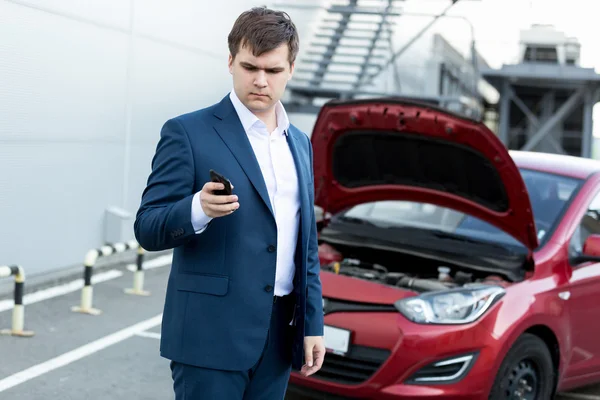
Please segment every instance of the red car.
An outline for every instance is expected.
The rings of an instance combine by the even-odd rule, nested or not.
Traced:
[[[600,380],[600,163],[589,159],[538,153],[510,152],[485,125],[428,105],[402,100],[331,101],[322,108],[313,131],[315,203],[326,215],[319,233],[325,320],[325,340],[328,351],[323,368],[308,379],[294,372],[290,379],[287,398],[338,399],[551,399],[555,393]]]

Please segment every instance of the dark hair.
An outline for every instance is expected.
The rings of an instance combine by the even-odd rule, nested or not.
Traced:
[[[269,9],[264,7],[256,7],[242,13],[236,20],[228,37],[228,43],[230,54],[234,59],[241,47],[248,47],[256,57],[275,49],[285,43],[288,43],[290,65],[295,61],[299,48],[299,37],[295,26],[288,14],[284,12]]]

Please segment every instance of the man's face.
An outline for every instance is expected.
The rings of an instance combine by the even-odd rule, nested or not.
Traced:
[[[269,111],[281,98],[285,90],[287,83],[292,76],[294,66],[290,64],[288,59],[289,51],[286,43],[273,50],[265,53],[256,58],[247,47],[240,47],[235,59],[229,56],[229,70],[233,77],[233,84],[236,94],[244,105],[251,111],[259,114]]]

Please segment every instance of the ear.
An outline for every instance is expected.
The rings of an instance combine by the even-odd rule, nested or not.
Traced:
[[[234,59],[232,55],[230,54],[229,53],[228,62],[228,66],[230,74],[233,74],[233,65]]]
[[[295,62],[290,65],[290,73],[288,79],[288,81],[291,80],[294,72],[295,66]]]

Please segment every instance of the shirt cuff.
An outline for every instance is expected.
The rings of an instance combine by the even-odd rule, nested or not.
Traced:
[[[206,215],[203,210],[200,201],[200,192],[197,192],[193,197],[191,211],[191,222],[193,227],[196,234],[202,233],[206,228],[207,224],[213,219]]]

